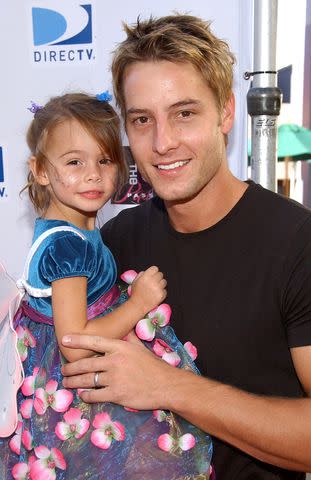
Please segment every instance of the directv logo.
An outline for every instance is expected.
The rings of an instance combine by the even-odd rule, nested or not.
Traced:
[[[4,181],[4,175],[3,158],[3,154],[2,147],[0,147],[0,195],[0,199],[7,196],[6,193],[6,189],[5,187],[1,185]]]
[[[33,7],[32,12],[33,44],[35,48],[33,52],[33,59],[35,63],[88,62],[95,59],[92,36],[92,4],[86,4],[84,5],[60,5],[58,11],[49,8]]]

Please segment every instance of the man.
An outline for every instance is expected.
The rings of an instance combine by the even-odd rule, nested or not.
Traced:
[[[122,212],[102,229],[103,239],[115,255],[120,272],[132,268],[139,271],[155,263],[163,271],[168,282],[168,301],[173,309],[172,325],[181,341],[191,340],[198,348],[198,365],[204,377],[174,368],[155,358],[140,345],[116,340],[75,336],[63,339],[67,346],[87,348],[109,354],[104,357],[86,359],[64,367],[64,386],[69,387],[94,387],[94,371],[103,388],[82,393],[85,401],[110,401],[141,409],[170,409],[214,436],[214,463],[217,479],[302,479],[311,467],[311,337],[311,213],[301,206],[264,189],[257,185],[240,181],[229,172],[226,156],[227,135],[232,127],[234,115],[234,100],[232,92],[232,73],[233,57],[227,45],[212,34],[207,23],[193,16],[175,15],[142,22],[126,28],[127,38],[116,50],[112,66],[115,96],[122,113],[132,152],[142,175],[153,187],[157,197],[142,206]]]

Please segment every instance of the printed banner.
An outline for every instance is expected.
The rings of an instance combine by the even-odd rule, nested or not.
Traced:
[[[129,177],[128,181],[124,187],[113,196],[111,200],[111,204],[116,205],[137,205],[151,198],[153,194],[152,187],[143,179],[138,170],[132,155],[130,147],[124,147],[125,157],[129,167]]]
[[[253,2],[248,0],[219,0],[213,3],[200,0],[167,0],[160,0],[156,2],[115,0],[109,3],[98,0],[89,0],[85,3],[77,0],[10,0],[2,4],[0,20],[1,61],[0,122],[0,212],[2,228],[0,247],[0,260],[13,278],[18,278],[22,271],[25,257],[31,243],[33,226],[36,215],[26,193],[19,195],[26,182],[28,153],[25,137],[32,115],[28,109],[32,101],[42,105],[52,96],[75,91],[97,94],[111,88],[110,66],[112,53],[117,43],[125,39],[121,22],[135,23],[138,16],[145,18],[170,14],[175,11],[197,15],[211,21],[214,33],[228,42],[237,59],[234,80],[234,89],[236,97],[236,123],[229,137],[228,155],[230,168],[239,178],[246,179],[247,163],[247,120],[246,95],[250,84],[243,79],[243,73],[252,68],[252,16]],[[130,173],[128,185],[111,200],[100,212],[100,222],[105,221],[126,207],[134,207],[152,196],[151,188],[141,177],[132,158],[125,135],[124,145],[129,163]]]

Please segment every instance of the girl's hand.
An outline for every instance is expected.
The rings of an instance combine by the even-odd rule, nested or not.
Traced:
[[[156,266],[151,266],[146,270],[138,274],[131,286],[131,296],[129,300],[133,304],[135,304],[137,308],[141,310],[143,316],[165,300],[167,294],[166,287],[167,283],[163,275]]]

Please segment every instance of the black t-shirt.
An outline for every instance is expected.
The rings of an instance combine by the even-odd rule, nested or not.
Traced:
[[[311,345],[311,212],[300,205],[250,182],[248,189],[226,217],[210,228],[199,232],[186,234],[177,232],[170,226],[163,203],[159,198],[155,198],[141,206],[125,210],[106,224],[102,229],[103,240],[115,256],[120,274],[127,269],[143,270],[152,265],[157,265],[164,274],[168,282],[168,296],[166,300],[173,308],[171,324],[182,343],[189,340],[198,348],[197,364],[202,374],[209,377],[256,394],[296,397],[302,397],[304,393],[294,370],[289,348],[298,346]],[[214,454],[213,459],[218,480],[268,479],[302,479],[305,475],[269,466],[214,438]]]

